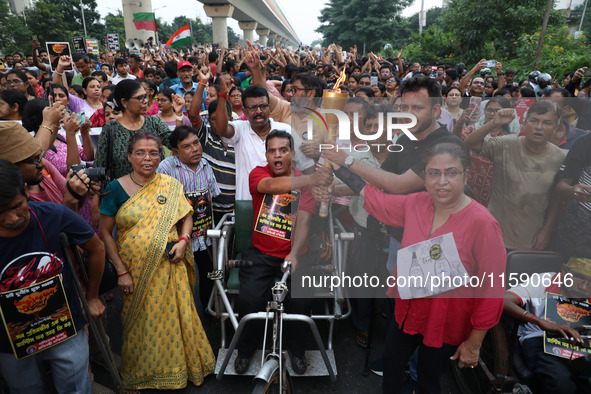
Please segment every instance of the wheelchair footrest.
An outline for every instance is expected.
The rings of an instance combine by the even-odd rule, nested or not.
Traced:
[[[291,367],[291,362],[288,356],[287,358],[287,367],[291,377],[302,377],[325,376],[329,375],[319,350],[307,350],[305,353],[308,364],[306,373],[300,375],[295,373]],[[251,359],[250,365],[248,370],[243,376],[255,376],[258,372],[260,368],[261,350],[257,350]],[[224,375],[238,375],[234,369],[234,361],[238,351],[236,349],[231,356],[227,367],[226,368]],[[222,363],[229,349],[220,349],[218,353],[217,361],[215,371],[216,375],[219,371]],[[326,350],[329,361],[336,375],[337,374],[336,363],[334,355],[334,350]]]

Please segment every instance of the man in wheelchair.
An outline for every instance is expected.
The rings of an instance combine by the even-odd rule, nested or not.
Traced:
[[[518,333],[519,341],[526,364],[535,374],[536,382],[544,393],[591,393],[591,371],[589,367],[589,356],[576,362],[550,354],[544,352],[544,331],[550,336],[564,338],[573,346],[586,349],[590,349],[591,343],[588,337],[583,338],[578,330],[574,328],[580,325],[581,314],[574,316],[567,316],[568,321],[572,322],[572,326],[553,321],[546,317],[546,308],[550,309],[551,299],[546,293],[557,294],[578,301],[591,302],[591,259],[571,258],[560,273],[549,273],[539,274],[543,278],[551,278],[551,280],[543,279],[540,283],[551,283],[547,287],[541,284],[537,286],[533,285],[533,280],[510,289],[505,293],[504,313],[513,318],[519,323]],[[583,374],[578,364],[585,365]],[[558,315],[563,316],[556,305]],[[563,304],[571,307],[575,304]],[[572,282],[566,278],[573,278]]]
[[[306,264],[300,261],[302,253],[306,251],[309,222],[316,210],[316,203],[310,191],[310,185],[329,185],[332,181],[332,176],[328,168],[322,168],[311,175],[303,175],[290,165],[294,158],[294,144],[292,136],[286,131],[272,129],[265,141],[267,165],[257,167],[251,171],[249,178],[249,186],[253,204],[254,216],[252,246],[243,252],[243,260],[253,261],[251,267],[241,268],[239,273],[240,291],[238,298],[238,309],[241,315],[264,310],[266,303],[270,299],[274,278],[281,275],[281,264],[286,260],[292,261],[292,273],[304,270]],[[304,323],[286,324],[286,344],[290,352],[292,369],[299,374],[305,373],[307,366],[304,353],[306,327]],[[235,360],[235,371],[241,375],[248,370],[251,358],[257,347],[257,329],[250,323],[245,328],[238,344],[238,354]],[[310,314],[311,299],[293,299],[288,295],[285,302],[289,313]]]

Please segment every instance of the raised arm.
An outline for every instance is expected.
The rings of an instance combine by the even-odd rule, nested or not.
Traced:
[[[471,80],[475,73],[486,67],[486,59],[481,59],[465,76],[461,79],[459,88],[462,93],[463,94],[466,90],[466,88],[470,80]]]
[[[210,70],[208,66],[204,66],[199,68],[198,73],[198,85],[193,97],[193,101],[189,111],[189,118],[193,124],[195,128],[200,129],[202,123],[202,119],[200,115],[201,108],[203,97],[203,93],[208,82],[212,75]]]
[[[216,113],[216,134],[221,137],[224,137],[230,139],[235,135],[235,130],[233,126],[228,123],[228,115],[226,105],[226,98],[223,96],[228,96],[229,91],[229,87],[231,84],[230,75],[224,75],[219,78],[220,82],[220,91]]]
[[[467,147],[477,153],[481,151],[485,137],[493,130],[499,126],[503,126],[509,124],[515,117],[515,111],[511,108],[498,110],[493,120],[477,129],[468,136],[464,142]]]

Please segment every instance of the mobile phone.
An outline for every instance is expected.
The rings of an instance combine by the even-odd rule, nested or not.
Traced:
[[[370,79],[371,86],[377,86],[378,81],[378,77],[376,76],[371,76]]]
[[[172,241],[170,242],[168,242],[165,249],[165,253],[166,257],[170,260],[174,257],[174,253],[173,255],[171,252],[172,247],[178,242]]]
[[[496,60],[487,60],[486,63],[486,67],[490,68],[494,68],[496,65]]]
[[[477,112],[479,111],[481,102],[482,102],[482,98],[478,97],[470,97],[470,101],[469,104],[468,109],[471,110],[470,114],[470,118]]]
[[[583,76],[586,77],[591,77],[591,68],[587,68],[585,71]]]
[[[38,36],[36,35],[32,35],[32,41],[34,42],[38,42],[39,40],[38,41]]]
[[[82,112],[78,113],[78,117],[81,122],[82,123],[86,123],[85,111],[84,113],[84,111],[80,111]]]

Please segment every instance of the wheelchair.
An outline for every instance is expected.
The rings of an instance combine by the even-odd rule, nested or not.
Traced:
[[[212,241],[212,253],[214,261],[214,270],[207,276],[214,281],[214,286],[205,311],[220,321],[221,342],[215,371],[219,380],[224,375],[235,375],[233,361],[236,355],[234,349],[246,320],[268,320],[265,312],[247,315],[245,321],[239,323],[235,305],[240,286],[238,268],[228,269],[227,261],[234,259],[240,260],[242,252],[251,245],[251,240],[254,214],[251,200],[235,201],[235,209],[233,213],[226,214],[213,230],[208,230],[207,235]],[[306,357],[309,364],[306,373],[298,376],[329,376],[334,380],[337,374],[333,346],[333,338],[336,321],[348,318],[351,312],[350,302],[340,288],[332,292],[327,289],[315,289],[315,298],[320,298],[320,313],[313,309],[312,316],[284,314],[284,320],[296,320],[308,323],[319,350],[306,350]],[[324,266],[326,274],[338,275],[345,269],[348,245],[354,238],[354,234],[346,231],[343,225],[330,212],[325,222],[332,252],[330,264]],[[329,326],[325,347],[318,330],[317,323],[324,322]],[[255,375],[262,364],[253,362],[245,375]],[[228,346],[228,334],[227,323],[228,319],[234,332],[232,343]],[[264,353],[258,350],[252,360],[264,360]],[[288,367],[291,373],[290,363]]]
[[[477,393],[500,393],[511,392],[516,384],[522,384],[526,385],[535,392],[544,392],[536,385],[535,374],[527,366],[519,343],[517,334],[519,325],[512,319],[503,315],[497,325],[488,331],[481,348],[478,367],[473,369],[459,368],[456,362],[452,362],[452,371],[457,385],[462,394]],[[535,273],[552,272],[560,272],[563,260],[561,256],[553,252],[529,251],[513,251],[507,256],[506,273],[505,278],[509,278],[511,273],[519,274],[524,273],[530,275]]]

